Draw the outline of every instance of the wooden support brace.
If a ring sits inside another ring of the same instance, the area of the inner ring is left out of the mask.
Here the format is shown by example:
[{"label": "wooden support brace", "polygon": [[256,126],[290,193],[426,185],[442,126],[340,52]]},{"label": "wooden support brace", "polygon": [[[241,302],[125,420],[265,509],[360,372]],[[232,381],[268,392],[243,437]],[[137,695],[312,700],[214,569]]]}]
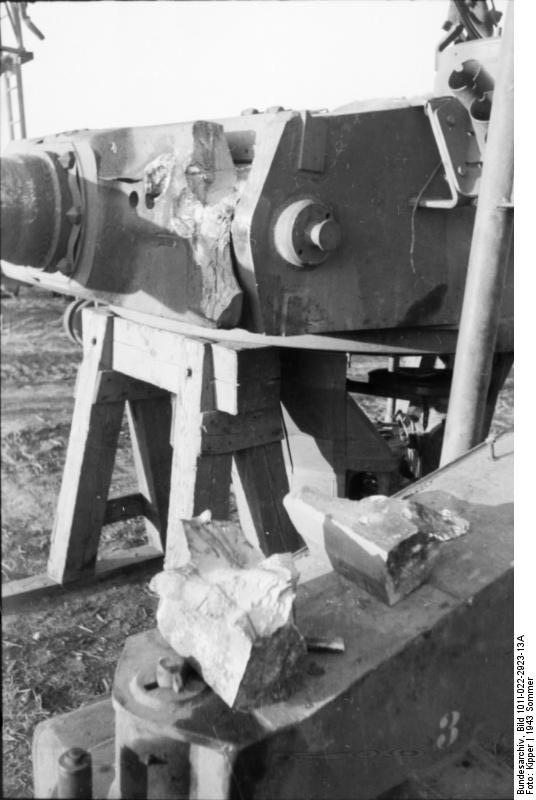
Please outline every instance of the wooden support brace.
[{"label": "wooden support brace", "polygon": [[164,551],[167,531],[171,472],[172,450],[170,442],[171,424],[171,396],[167,393],[155,399],[130,399],[127,403],[127,413],[134,458],[140,493],[144,499],[144,513],[148,543]]},{"label": "wooden support brace", "polygon": [[[94,570],[102,525],[139,514],[145,516],[149,544],[156,549],[172,548],[176,559],[185,547],[183,522],[208,509],[216,520],[228,518],[231,469],[233,459],[240,517],[246,532],[267,554],[298,549],[302,544],[281,502],[289,488],[282,453],[283,431],[279,401],[280,377],[279,352],[274,348],[211,343],[121,320],[104,311],[84,310],[84,358],[79,371],[72,428],[51,545],[48,573],[51,580],[66,583]],[[125,403],[127,410],[139,487],[138,495],[107,500]]]},{"label": "wooden support brace", "polygon": [[231,459],[228,453],[204,453],[202,448],[203,430],[203,408],[210,407],[212,398],[212,359],[209,345],[195,340],[183,339],[179,341],[181,364],[177,373],[176,399],[171,434],[171,444],[173,449],[167,537],[167,546],[173,550],[175,559],[181,560],[181,553],[185,564],[189,557],[183,522],[208,509],[216,519],[226,519],[228,515],[228,506],[231,472]]},{"label": "wooden support brace", "polygon": [[100,392],[103,387],[99,378],[100,370],[110,368],[113,333],[113,315],[99,310],[84,315],[84,355],[78,376],[73,417],[61,487],[53,530],[47,571],[49,576],[60,583],[75,579],[84,572],[94,570],[101,529],[104,520],[118,437],[124,410],[124,400],[109,401],[110,386],[107,382],[102,403]]},{"label": "wooden support brace", "polygon": [[258,547],[267,555],[279,552],[295,552],[303,547],[304,543],[292,524],[283,505],[283,499],[289,490],[289,486],[280,442],[269,444],[240,451],[234,454],[233,483],[241,524],[245,535],[251,543]]}]

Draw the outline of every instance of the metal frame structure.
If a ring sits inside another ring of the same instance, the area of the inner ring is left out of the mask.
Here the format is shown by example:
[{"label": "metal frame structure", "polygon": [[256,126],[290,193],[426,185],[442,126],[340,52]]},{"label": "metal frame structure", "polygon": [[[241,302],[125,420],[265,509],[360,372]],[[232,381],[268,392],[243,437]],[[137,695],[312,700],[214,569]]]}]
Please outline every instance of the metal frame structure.
[{"label": "metal frame structure", "polygon": [[[10,140],[25,138],[27,134],[22,77],[22,65],[33,60],[33,53],[25,48],[23,37],[23,24],[42,41],[45,37],[31,21],[26,10],[27,2],[2,2],[1,7],[2,41],[0,46],[1,58],[1,73],[3,80],[7,109],[9,134]],[[6,22],[10,27],[15,46],[11,46],[4,43]],[[16,107],[13,101],[15,97]]]}]

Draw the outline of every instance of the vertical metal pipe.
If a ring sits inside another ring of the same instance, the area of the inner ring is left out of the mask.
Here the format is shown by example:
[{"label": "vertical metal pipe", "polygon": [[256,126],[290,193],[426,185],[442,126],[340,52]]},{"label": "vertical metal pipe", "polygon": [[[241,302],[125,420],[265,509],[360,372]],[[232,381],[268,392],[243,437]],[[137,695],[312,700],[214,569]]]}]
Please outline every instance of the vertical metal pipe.
[{"label": "vertical metal pipe", "polygon": [[482,440],[486,401],[490,382],[513,226],[513,214],[510,204],[513,181],[513,3],[509,3],[503,35],[499,73],[494,95],[467,275],[441,461],[441,466],[455,459]]},{"label": "vertical metal pipe", "polygon": [[[19,123],[20,131],[20,138],[26,139],[26,123],[23,88],[22,81],[22,69],[21,58],[18,56],[16,64],[17,98],[18,102]],[[18,46],[23,52],[24,46],[22,24],[21,6],[17,5],[15,15],[17,30],[17,40]]]},{"label": "vertical metal pipe", "polygon": [[16,139],[15,120],[13,108],[13,103],[11,95],[12,93],[12,80],[16,79],[10,67],[9,69],[7,69],[2,77],[4,81],[6,97],[9,132],[10,140],[12,141]]},{"label": "vertical metal pipe", "polygon": [[[393,423],[395,418],[396,410],[396,397],[391,397],[386,399],[386,405],[384,417],[384,421],[387,423]],[[397,355],[393,357],[389,358],[388,365],[388,370],[392,373],[398,368],[400,359]]]},{"label": "vertical metal pipe", "polygon": [[26,122],[23,90],[21,62],[20,58],[18,58],[16,63],[15,70],[17,85],[17,96],[18,106],[20,137],[21,139],[25,139],[27,134],[26,127]]}]

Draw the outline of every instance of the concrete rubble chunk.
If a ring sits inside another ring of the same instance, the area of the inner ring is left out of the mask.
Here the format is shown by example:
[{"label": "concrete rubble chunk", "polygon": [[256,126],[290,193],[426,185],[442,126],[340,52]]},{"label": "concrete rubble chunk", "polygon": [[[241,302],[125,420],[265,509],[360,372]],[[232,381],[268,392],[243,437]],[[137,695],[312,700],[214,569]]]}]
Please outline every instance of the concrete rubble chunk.
[{"label": "concrete rubble chunk", "polygon": [[164,571],[153,577],[150,586],[160,597],[156,623],[162,635],[180,656],[187,658],[211,688],[232,708],[254,707],[285,693],[285,688],[298,673],[300,661],[306,652],[306,643],[292,620],[298,575],[290,554],[279,554],[266,558],[246,541],[239,526],[231,523],[217,523],[198,518],[183,523],[190,554],[189,563],[175,565],[167,558]]},{"label": "concrete rubble chunk", "polygon": [[335,570],[390,605],[394,604],[422,584],[428,576],[439,553],[439,544],[468,532],[469,522],[447,509],[438,512],[415,501],[376,495],[357,501],[332,497],[305,486],[299,491],[285,496],[284,504],[293,523],[308,545],[312,553],[326,554]]}]

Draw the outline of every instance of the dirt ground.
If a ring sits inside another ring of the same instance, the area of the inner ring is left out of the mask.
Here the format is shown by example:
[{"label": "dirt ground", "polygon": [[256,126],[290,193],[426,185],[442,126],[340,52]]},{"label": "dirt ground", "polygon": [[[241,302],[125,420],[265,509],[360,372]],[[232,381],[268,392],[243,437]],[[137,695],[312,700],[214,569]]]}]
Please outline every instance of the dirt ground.
[{"label": "dirt ground", "polygon": [[[23,286],[18,298],[3,299],[1,319],[2,345],[1,376],[2,404],[2,582],[45,571],[56,500],[59,491],[73,403],[73,391],[81,350],[69,342],[63,331],[62,320],[66,299]],[[73,709],[109,693],[115,666],[126,636],[155,626],[156,601],[146,588],[146,581],[134,578],[117,585],[107,585],[43,601],[22,613],[3,615],[3,797],[32,797],[31,745],[34,726],[43,719]],[[101,543],[101,553],[143,544],[146,540],[142,520],[134,520],[105,527]],[[111,497],[136,491],[128,441],[127,425],[122,429]],[[513,426],[513,377],[511,373],[499,400],[493,426],[496,432]],[[366,409],[372,417],[383,412],[384,402],[369,402]],[[385,359],[354,366],[357,373],[360,368],[379,366]]]}]

